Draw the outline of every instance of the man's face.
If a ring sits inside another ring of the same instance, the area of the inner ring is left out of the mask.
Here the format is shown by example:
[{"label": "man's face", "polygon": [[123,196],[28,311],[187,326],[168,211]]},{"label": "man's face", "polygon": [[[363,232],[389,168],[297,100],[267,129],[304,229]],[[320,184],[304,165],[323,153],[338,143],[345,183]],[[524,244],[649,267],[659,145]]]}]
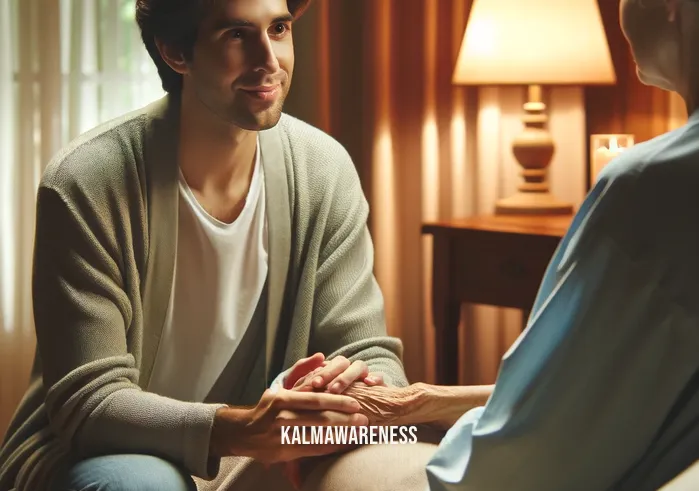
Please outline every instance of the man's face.
[{"label": "man's face", "polygon": [[676,24],[668,20],[671,14],[670,7],[672,0],[620,0],[620,21],[623,32],[628,41],[635,61],[639,78],[644,84],[651,85],[668,90],[677,90],[676,86],[680,75],[680,41],[676,29]]},{"label": "man's face", "polygon": [[286,0],[223,0],[213,9],[200,26],[198,36],[184,81],[184,91],[190,91],[205,106],[223,120],[245,129],[253,131],[263,130],[275,126],[280,118],[284,101],[289,91],[293,71],[294,57],[291,28],[292,18],[288,10]]}]

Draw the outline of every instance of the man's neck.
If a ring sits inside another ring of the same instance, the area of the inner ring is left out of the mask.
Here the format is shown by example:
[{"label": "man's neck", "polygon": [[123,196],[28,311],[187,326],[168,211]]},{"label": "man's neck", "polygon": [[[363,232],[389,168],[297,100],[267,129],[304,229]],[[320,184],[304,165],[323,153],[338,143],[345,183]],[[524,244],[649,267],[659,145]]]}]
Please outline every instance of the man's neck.
[{"label": "man's neck", "polygon": [[245,130],[219,118],[194,97],[183,93],[181,105],[179,149],[179,165],[190,188],[202,194],[216,194],[220,195],[235,194],[242,187],[247,189],[252,172],[257,143],[257,132]]}]

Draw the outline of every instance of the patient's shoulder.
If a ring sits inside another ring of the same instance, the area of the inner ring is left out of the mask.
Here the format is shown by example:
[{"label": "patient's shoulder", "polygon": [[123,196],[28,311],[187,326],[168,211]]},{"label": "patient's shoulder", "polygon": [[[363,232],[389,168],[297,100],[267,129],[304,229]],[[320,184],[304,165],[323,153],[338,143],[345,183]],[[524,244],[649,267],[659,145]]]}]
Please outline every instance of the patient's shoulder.
[{"label": "patient's shoulder", "polygon": [[[633,146],[622,153],[601,171],[598,181],[605,185],[611,182],[618,182],[626,185],[633,183],[633,187],[638,190],[656,193],[669,193],[676,194],[682,184],[697,177],[699,173],[699,124],[688,124],[682,127]],[[616,191],[628,190],[629,186],[617,186]]]},{"label": "patient's shoulder", "polygon": [[588,198],[600,230],[613,237],[626,248],[637,252],[648,251],[669,251],[678,242],[699,246],[699,194],[696,190],[699,179],[699,125],[687,125],[678,129],[632,147],[623,153],[603,170]]}]

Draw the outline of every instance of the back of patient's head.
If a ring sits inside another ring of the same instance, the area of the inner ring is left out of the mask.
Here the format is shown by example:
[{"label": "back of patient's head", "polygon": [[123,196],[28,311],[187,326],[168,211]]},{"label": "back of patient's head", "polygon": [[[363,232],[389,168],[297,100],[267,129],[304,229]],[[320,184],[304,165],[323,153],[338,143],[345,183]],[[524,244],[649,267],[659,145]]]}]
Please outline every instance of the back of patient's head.
[{"label": "back of patient's head", "polygon": [[684,97],[699,90],[699,0],[620,0],[620,14],[621,26],[628,41],[634,58],[637,64],[639,77],[643,83],[679,93]]}]

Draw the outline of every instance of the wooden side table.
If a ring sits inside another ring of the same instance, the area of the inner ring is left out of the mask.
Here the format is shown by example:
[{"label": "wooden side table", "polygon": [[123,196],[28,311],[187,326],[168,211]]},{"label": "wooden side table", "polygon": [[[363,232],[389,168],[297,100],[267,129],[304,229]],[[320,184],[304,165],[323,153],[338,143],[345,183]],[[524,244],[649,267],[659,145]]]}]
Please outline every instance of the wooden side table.
[{"label": "wooden side table", "polygon": [[[525,316],[531,310],[542,279],[549,262],[572,220],[572,216],[503,216],[478,216],[465,219],[423,224],[422,232],[434,236],[433,261],[433,319],[436,331],[436,375],[438,384],[458,385],[459,359],[459,341],[458,330],[462,302],[523,309]],[[465,384],[474,384],[473,374],[468,372]]]}]

